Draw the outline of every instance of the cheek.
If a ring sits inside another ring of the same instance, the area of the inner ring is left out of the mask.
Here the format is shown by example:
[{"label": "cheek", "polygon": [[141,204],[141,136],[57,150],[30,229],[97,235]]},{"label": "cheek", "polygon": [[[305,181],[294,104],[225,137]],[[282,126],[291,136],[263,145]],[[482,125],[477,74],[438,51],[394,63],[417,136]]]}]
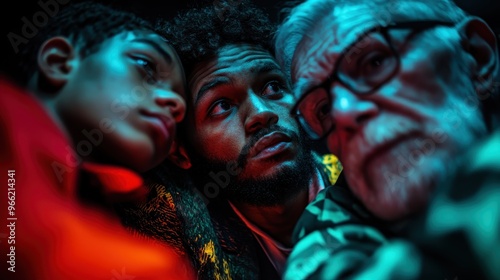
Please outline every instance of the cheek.
[{"label": "cheek", "polygon": [[487,134],[487,129],[480,109],[478,100],[474,97],[466,98],[457,97],[453,98],[450,98],[450,106],[441,112],[443,117],[439,119],[440,123],[439,129],[444,132],[447,137],[448,135],[449,143],[443,142],[443,145],[455,147],[458,150],[466,148],[477,139]]},{"label": "cheek", "polygon": [[[442,106],[445,94],[455,94],[446,87],[462,82],[463,78],[463,69],[461,57],[454,48],[453,42],[444,42],[441,40],[435,43],[435,36],[428,36],[420,40],[421,44],[411,46],[410,50],[402,54],[400,74],[401,87],[406,94],[405,97],[411,98],[420,103],[429,103],[429,105]],[[433,47],[426,47],[422,44]]]},{"label": "cheek", "polygon": [[400,90],[398,95],[412,102],[419,103],[432,106],[432,107],[437,106],[442,104],[445,96],[445,94],[442,81],[440,77],[428,63],[423,61],[409,61],[402,66],[399,82],[400,84],[397,86]]},{"label": "cheek", "polygon": [[334,133],[331,132],[327,137],[326,140],[326,144],[329,151],[334,154],[340,157],[341,160],[342,158],[342,156],[340,152],[340,144],[338,140],[338,136],[337,138]]},{"label": "cheek", "polygon": [[292,96],[293,95],[289,95],[282,100],[274,104],[276,105],[272,107],[274,113],[276,113],[278,117],[280,122],[281,122],[288,127],[287,128],[294,130],[292,131],[297,131],[299,126],[299,125],[296,120],[290,113],[290,111],[294,104],[295,100]]},{"label": "cheek", "polygon": [[104,117],[103,113],[104,109],[102,103],[97,103],[95,94],[90,94],[89,91],[72,91],[71,93],[67,93],[63,98],[57,100],[57,109],[61,117],[68,127],[68,129],[76,131],[76,130],[80,131],[84,128],[94,128],[99,119]]},{"label": "cheek", "polygon": [[202,154],[211,158],[221,160],[233,160],[239,155],[245,143],[245,133],[240,129],[229,126],[213,126],[205,125],[196,130],[192,138],[195,146],[194,148]]},{"label": "cheek", "polygon": [[[455,142],[470,142],[469,135],[481,135],[483,132],[484,124],[478,99],[474,94],[474,90],[467,73],[453,62],[448,59],[443,59],[438,63],[447,65],[443,66],[421,62],[414,64],[414,68],[406,70],[401,76],[401,85],[402,90],[398,96],[405,98],[408,108],[412,108],[420,117],[423,122],[427,123],[428,132],[433,132],[437,131],[446,135]],[[456,67],[451,69],[454,64]],[[458,143],[452,143],[453,146]]]}]

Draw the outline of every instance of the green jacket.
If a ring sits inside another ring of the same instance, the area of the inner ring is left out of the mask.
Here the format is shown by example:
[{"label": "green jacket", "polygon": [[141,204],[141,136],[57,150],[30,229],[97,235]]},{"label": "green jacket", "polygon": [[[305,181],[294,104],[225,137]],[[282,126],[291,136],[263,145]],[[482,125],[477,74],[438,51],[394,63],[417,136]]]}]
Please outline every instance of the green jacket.
[{"label": "green jacket", "polygon": [[386,243],[388,238],[404,232],[405,222],[391,223],[380,220],[373,216],[351,192],[346,186],[340,183],[326,188],[318,194],[315,200],[308,205],[296,225],[293,235],[293,242],[294,246],[291,254],[288,259],[283,279],[297,280],[302,279],[344,279],[364,266],[376,250]]}]

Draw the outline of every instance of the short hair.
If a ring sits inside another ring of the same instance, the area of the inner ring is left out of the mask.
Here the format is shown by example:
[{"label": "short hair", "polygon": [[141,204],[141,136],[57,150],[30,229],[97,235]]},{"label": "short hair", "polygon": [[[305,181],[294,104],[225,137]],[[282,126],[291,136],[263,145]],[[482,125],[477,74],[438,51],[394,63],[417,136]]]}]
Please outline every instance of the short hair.
[{"label": "short hair", "polygon": [[245,0],[231,1],[224,2],[218,0],[211,4],[192,8],[177,14],[172,20],[168,21],[159,22],[158,30],[162,30],[168,38],[174,38],[172,43],[179,54],[187,76],[189,76],[192,69],[198,62],[203,61],[215,55],[218,50],[225,46],[233,44],[247,44],[260,47],[268,51],[274,56],[274,33],[278,24],[271,21],[270,17],[263,11],[250,2]]},{"label": "short hair", "polygon": [[[275,37],[276,57],[279,63],[287,74],[290,75],[291,63],[296,49],[300,43],[317,24],[320,18],[333,13],[335,7],[353,4],[365,4],[377,10],[388,13],[390,16],[407,14],[407,4],[421,4],[413,7],[415,9],[411,11],[411,15],[417,15],[426,19],[432,19],[455,22],[459,22],[466,17],[466,13],[450,0],[307,0],[292,8],[286,8],[282,13],[285,19],[278,28]],[[381,18],[382,21],[387,18]]]},{"label": "short hair", "polygon": [[37,57],[39,49],[45,40],[57,36],[64,36],[73,43],[78,46],[80,56],[85,57],[97,51],[102,43],[107,39],[124,31],[141,30],[154,30],[152,23],[132,13],[104,4],[88,1],[81,1],[64,6],[55,17],[51,18],[47,24],[41,28],[36,36],[31,39],[21,51],[20,56],[22,64],[20,71],[22,76],[20,82],[25,84],[35,72],[37,68]]}]

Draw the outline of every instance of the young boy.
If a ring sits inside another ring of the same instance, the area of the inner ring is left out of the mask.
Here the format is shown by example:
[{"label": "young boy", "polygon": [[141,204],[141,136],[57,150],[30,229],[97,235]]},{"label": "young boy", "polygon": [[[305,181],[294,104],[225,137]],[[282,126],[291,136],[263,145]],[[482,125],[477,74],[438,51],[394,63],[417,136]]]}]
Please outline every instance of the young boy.
[{"label": "young boy", "polygon": [[1,196],[1,218],[8,225],[2,228],[0,241],[3,255],[0,279],[193,279],[193,274],[187,260],[180,259],[171,249],[133,236],[123,228],[110,206],[116,202],[141,200],[144,193],[141,177],[135,172],[143,172],[153,167],[174,153],[175,125],[183,119],[185,110],[184,95],[185,79],[179,58],[173,48],[144,21],[131,14],[94,3],[78,3],[61,10],[24,48],[23,62],[27,92],[5,78],[0,79],[0,128],[1,180],[5,191]]}]

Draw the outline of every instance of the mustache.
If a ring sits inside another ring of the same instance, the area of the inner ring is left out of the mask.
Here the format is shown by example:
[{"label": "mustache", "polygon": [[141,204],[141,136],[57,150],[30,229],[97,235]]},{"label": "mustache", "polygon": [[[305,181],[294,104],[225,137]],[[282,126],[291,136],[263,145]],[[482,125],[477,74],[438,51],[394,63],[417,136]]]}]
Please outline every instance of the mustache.
[{"label": "mustache", "polygon": [[258,131],[258,132],[251,136],[248,142],[242,149],[238,157],[237,161],[237,165],[243,169],[246,164],[247,160],[247,156],[254,145],[263,137],[273,132],[280,132],[290,136],[292,142],[296,143],[300,143],[300,137],[298,133],[292,130],[288,129],[276,124],[270,126],[262,129]]}]

